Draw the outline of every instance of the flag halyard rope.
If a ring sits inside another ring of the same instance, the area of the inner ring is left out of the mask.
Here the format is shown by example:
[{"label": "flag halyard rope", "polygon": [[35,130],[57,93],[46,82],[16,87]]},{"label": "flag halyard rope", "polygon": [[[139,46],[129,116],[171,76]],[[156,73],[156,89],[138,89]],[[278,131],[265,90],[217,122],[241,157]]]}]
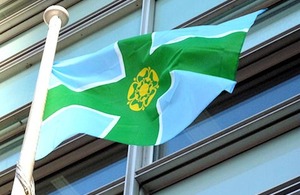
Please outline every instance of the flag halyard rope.
[{"label": "flag halyard rope", "polygon": [[19,163],[17,163],[16,168],[16,174],[15,172],[16,177],[19,181],[23,188],[26,195],[35,195],[35,187],[33,177],[31,177],[30,182],[29,184],[25,178],[25,175],[23,174],[22,169]]}]

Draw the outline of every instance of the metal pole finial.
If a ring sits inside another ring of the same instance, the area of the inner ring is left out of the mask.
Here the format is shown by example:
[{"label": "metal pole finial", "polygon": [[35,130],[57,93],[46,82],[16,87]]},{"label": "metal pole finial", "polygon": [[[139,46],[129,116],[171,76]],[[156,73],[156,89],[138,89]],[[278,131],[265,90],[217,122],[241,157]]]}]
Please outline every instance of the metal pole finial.
[{"label": "metal pole finial", "polygon": [[69,18],[69,14],[67,10],[63,7],[58,5],[54,5],[49,7],[44,11],[43,17],[44,21],[47,25],[49,25],[50,19],[54,16],[58,16],[60,19],[62,23],[61,25],[62,27],[66,25],[68,22]]}]

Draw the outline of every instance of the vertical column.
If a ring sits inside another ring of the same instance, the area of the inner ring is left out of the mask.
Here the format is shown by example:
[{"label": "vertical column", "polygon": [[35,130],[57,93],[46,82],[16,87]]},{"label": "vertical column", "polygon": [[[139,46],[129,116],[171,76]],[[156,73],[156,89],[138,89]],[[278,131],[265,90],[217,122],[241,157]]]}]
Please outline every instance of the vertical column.
[{"label": "vertical column", "polygon": [[[153,162],[153,154],[154,146],[145,147],[133,146],[129,146],[128,148],[127,163],[125,179],[124,195],[142,194],[142,192],[140,192],[140,188],[138,183],[135,178],[135,172],[137,169],[147,165]],[[140,34],[144,34],[153,32],[153,27],[155,7],[155,0],[143,0],[142,11],[140,30]]]}]

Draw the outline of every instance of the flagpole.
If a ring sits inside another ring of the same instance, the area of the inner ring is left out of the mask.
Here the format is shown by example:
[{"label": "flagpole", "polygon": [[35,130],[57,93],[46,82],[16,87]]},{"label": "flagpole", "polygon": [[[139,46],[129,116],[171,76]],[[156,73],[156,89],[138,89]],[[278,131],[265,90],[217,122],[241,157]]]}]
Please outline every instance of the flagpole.
[{"label": "flagpole", "polygon": [[[123,194],[126,195],[136,194],[140,194],[139,190],[139,185],[135,178],[135,174],[136,170],[153,162],[153,153],[154,147],[152,146],[143,147],[139,146],[129,145],[128,147],[127,162],[126,169],[126,173],[124,185],[124,190]],[[149,33],[153,31],[153,26],[155,6],[155,0],[143,0],[141,22],[140,34],[144,34]]]},{"label": "flagpole", "polygon": [[51,6],[45,10],[43,17],[45,22],[49,27],[46,40],[38,76],[33,100],[25,133],[19,160],[17,164],[16,171],[12,191],[12,195],[31,195],[35,194],[33,178],[32,175],[34,167],[35,160],[35,156],[38,140],[40,127],[42,122],[43,112],[46,99],[47,91],[56,49],[60,28],[65,25],[68,21],[69,16],[67,10],[60,6]]}]

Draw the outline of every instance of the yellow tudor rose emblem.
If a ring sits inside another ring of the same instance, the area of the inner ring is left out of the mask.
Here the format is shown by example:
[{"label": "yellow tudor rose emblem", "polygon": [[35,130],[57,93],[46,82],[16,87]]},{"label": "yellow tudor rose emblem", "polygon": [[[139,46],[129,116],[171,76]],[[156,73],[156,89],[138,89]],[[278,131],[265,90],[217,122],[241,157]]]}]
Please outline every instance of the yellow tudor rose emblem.
[{"label": "yellow tudor rose emblem", "polygon": [[128,92],[128,96],[127,94],[129,108],[134,111],[140,111],[145,109],[151,102],[156,93],[156,92],[159,87],[158,83],[159,79],[157,74],[154,70],[149,67],[147,68],[143,68],[133,80],[133,82],[130,86]]}]

